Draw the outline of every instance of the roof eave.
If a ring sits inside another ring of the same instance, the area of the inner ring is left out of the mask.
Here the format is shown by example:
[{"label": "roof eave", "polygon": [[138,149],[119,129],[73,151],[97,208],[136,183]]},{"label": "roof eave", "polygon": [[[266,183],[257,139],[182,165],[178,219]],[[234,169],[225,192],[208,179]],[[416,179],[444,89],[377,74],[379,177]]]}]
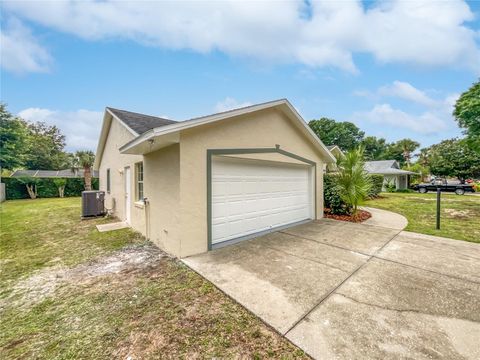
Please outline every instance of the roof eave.
[{"label": "roof eave", "polygon": [[194,127],[208,124],[214,122],[274,107],[278,107],[294,116],[302,126],[304,132],[318,148],[322,154],[326,158],[326,162],[336,162],[336,159],[323,143],[316,135],[288,100],[284,99],[280,99],[266,103],[256,105],[221,113],[176,123],[155,128],[144,133],[120,147],[119,151],[126,154],[131,153],[134,148],[138,148],[141,143],[158,137],[173,133],[179,133],[184,130]]}]

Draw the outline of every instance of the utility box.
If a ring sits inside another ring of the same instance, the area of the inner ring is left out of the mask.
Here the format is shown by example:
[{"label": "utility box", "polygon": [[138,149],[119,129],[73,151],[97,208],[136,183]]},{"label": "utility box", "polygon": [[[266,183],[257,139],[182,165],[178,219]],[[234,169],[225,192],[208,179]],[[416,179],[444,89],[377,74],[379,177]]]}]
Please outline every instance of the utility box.
[{"label": "utility box", "polygon": [[104,203],[105,199],[105,191],[91,190],[93,191],[82,191],[82,218],[101,216],[105,215],[105,207]]}]

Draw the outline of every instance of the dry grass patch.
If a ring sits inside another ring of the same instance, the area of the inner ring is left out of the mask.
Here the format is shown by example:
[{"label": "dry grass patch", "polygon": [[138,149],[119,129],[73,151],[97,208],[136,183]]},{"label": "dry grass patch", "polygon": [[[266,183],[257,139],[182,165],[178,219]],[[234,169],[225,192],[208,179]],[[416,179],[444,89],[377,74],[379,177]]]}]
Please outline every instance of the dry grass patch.
[{"label": "dry grass patch", "polygon": [[[78,219],[79,199],[62,199],[47,205],[49,201],[13,202],[3,205],[1,216],[8,215],[9,229],[1,228],[8,240],[2,239],[2,247],[11,251],[1,254],[3,262],[14,274],[2,274],[1,285],[4,290],[0,298],[0,352],[3,358],[69,359],[74,358],[105,359],[130,357],[134,359],[163,358],[281,358],[290,359],[308,357],[302,352],[208,282],[176,259],[171,258],[128,229],[107,233],[97,233],[93,226],[100,220],[83,222]],[[24,250],[32,265],[22,259],[22,247],[26,242],[15,234],[16,221],[22,229],[18,235],[36,234],[35,244],[38,248],[38,253],[28,246]],[[30,225],[40,222],[22,207],[36,208],[33,213],[40,217],[50,217],[55,219],[33,230],[22,224],[24,214],[30,218]],[[11,213],[10,205],[18,211],[18,216]],[[95,256],[90,247],[99,252]]]}]

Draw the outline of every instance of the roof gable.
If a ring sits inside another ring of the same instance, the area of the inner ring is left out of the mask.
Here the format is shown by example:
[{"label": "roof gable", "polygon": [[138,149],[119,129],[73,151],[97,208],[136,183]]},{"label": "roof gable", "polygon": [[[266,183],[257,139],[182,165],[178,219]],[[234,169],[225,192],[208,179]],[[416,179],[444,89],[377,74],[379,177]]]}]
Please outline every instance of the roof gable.
[{"label": "roof gable", "polygon": [[390,171],[391,169],[395,168],[394,166],[395,160],[380,160],[378,161],[369,161],[365,162],[365,170],[371,173],[380,172],[378,173]]},{"label": "roof gable", "polygon": [[140,135],[149,130],[166,125],[168,125],[177,122],[172,120],[154,116],[137,113],[134,112],[107,107],[106,109],[122,122],[128,127],[133,130],[136,134]]},{"label": "roof gable", "polygon": [[[146,153],[146,151],[154,151],[162,147],[178,141],[176,138],[180,132],[187,129],[212,123],[267,109],[275,108],[283,112],[289,119],[293,121],[300,130],[325,158],[329,162],[335,162],[335,158],[302,118],[291,104],[285,99],[282,99],[268,102],[201,117],[179,122],[172,123],[167,125],[149,130],[121,147],[120,148],[121,153],[139,154]],[[163,138],[165,141],[165,145],[160,144]],[[151,142],[148,146],[144,144]]]}]

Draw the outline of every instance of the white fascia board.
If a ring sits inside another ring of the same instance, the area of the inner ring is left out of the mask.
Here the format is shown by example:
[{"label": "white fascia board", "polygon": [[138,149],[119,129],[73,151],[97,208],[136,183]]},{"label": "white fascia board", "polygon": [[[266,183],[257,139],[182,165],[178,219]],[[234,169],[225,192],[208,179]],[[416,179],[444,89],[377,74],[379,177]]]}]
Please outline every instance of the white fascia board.
[{"label": "white fascia board", "polygon": [[326,161],[329,162],[336,162],[336,158],[334,156],[328,149],[320,139],[313,131],[297,111],[291,104],[288,100],[284,100],[285,104],[287,105],[289,109],[297,118],[303,126],[309,136],[313,141],[315,143],[323,150],[323,152],[327,157],[330,161]]},{"label": "white fascia board", "polygon": [[94,170],[98,170],[101,163],[101,159],[103,155],[105,145],[111,125],[111,120],[115,119],[129,131],[133,136],[138,137],[139,134],[132,129],[124,122],[118,117],[107,107],[105,110],[103,119],[101,132],[97,146],[95,159],[93,167]]},{"label": "white fascia board", "polygon": [[139,134],[131,128],[123,121],[117,116],[108,108],[106,108],[106,111],[114,118],[120,122],[123,126],[127,128],[128,131],[132,133],[135,137],[138,137]]},{"label": "white fascia board", "polygon": [[104,150],[106,139],[107,138],[111,122],[111,118],[107,115],[110,113],[105,110],[103,119],[102,123],[102,127],[97,146],[93,168],[94,170],[98,170],[100,165]]},{"label": "white fascia board", "polygon": [[119,151],[123,153],[145,141],[155,137],[162,136],[174,132],[179,132],[190,128],[207,124],[234,117],[258,111],[283,105],[286,105],[290,112],[302,126],[305,133],[327,158],[327,162],[336,162],[335,158],[328,149],[312,130],[286,98],[265,103],[211,115],[184,121],[152,129],[133,140],[120,147]]},{"label": "white fascia board", "polygon": [[225,112],[179,122],[174,124],[167,125],[152,129],[142,134],[142,135],[120,147],[120,152],[122,153],[135,146],[154,137],[165,135],[172,132],[185,130],[194,127],[241,115],[261,110],[282,104],[287,100],[282,99],[266,103],[233,110]]}]

